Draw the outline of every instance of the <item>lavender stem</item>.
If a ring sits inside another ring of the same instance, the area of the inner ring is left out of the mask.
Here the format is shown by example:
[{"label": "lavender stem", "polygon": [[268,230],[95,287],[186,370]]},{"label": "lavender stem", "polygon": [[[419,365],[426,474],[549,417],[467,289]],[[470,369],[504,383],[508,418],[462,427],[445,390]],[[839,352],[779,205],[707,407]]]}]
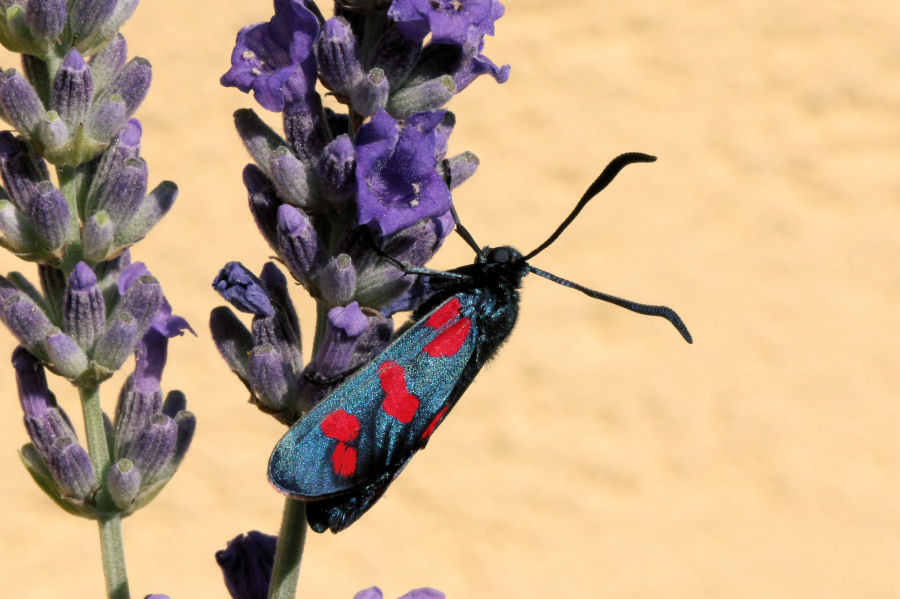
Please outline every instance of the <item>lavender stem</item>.
[{"label": "lavender stem", "polygon": [[304,501],[286,497],[282,520],[268,594],[268,599],[292,599],[296,596],[301,561],[307,529],[306,505]]},{"label": "lavender stem", "polygon": [[[103,567],[108,599],[129,599],[130,595],[128,585],[121,528],[121,517],[114,511],[115,507],[104,485],[97,494],[96,501],[101,509],[108,507],[112,517],[98,519]],[[98,386],[79,387],[82,405],[88,448],[94,470],[101,479],[105,478],[110,462],[109,448],[100,401]]]}]

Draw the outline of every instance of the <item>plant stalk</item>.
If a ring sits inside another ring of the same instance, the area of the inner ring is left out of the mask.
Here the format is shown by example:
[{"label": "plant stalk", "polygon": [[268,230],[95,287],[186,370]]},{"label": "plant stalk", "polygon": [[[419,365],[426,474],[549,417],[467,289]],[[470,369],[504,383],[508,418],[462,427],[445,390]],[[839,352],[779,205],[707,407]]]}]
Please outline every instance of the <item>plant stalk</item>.
[{"label": "plant stalk", "polygon": [[291,599],[295,597],[298,583],[300,567],[307,529],[306,506],[305,501],[287,497],[285,503],[269,590],[268,599]]},{"label": "plant stalk", "polygon": [[121,518],[118,514],[104,483],[110,463],[110,453],[102,410],[100,405],[99,388],[95,386],[79,387],[81,399],[89,453],[97,479],[101,483],[95,499],[101,512],[110,514],[98,520],[101,548],[102,561],[108,599],[130,599],[127,577],[122,536]]}]

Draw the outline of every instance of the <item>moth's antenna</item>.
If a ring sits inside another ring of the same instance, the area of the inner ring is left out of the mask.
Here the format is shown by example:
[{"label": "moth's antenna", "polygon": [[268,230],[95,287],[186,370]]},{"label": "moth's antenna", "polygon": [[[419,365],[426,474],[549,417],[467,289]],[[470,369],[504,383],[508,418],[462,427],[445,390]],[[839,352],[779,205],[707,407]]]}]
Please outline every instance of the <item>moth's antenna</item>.
[{"label": "moth's antenna", "polygon": [[521,260],[527,261],[535,256],[552,244],[571,223],[589,201],[610,184],[623,168],[630,164],[641,162],[652,162],[656,160],[656,156],[635,152],[628,152],[620,155],[612,160],[604,169],[598,177],[587,189],[573,210],[546,241],[525,256]]},{"label": "moth's antenna", "polygon": [[[373,234],[369,231],[368,241],[377,254],[383,259],[399,270],[406,274],[419,275],[457,280],[462,281],[471,281],[471,277],[461,274],[452,272],[435,270],[423,267],[419,267],[401,262],[388,254],[380,247],[375,239]],[[363,226],[362,229],[367,229]]]},{"label": "moth's antenna", "polygon": [[479,258],[483,258],[482,250],[471,234],[462,224],[456,211],[455,207],[451,204],[450,212],[455,223],[455,227],[456,231],[463,239],[475,252]]},{"label": "moth's antenna", "polygon": [[608,302],[640,314],[663,317],[671,323],[688,343],[692,343],[692,337],[685,324],[675,311],[665,306],[649,305],[642,304],[590,289],[537,268],[527,265],[528,270],[540,276],[562,285],[582,292],[591,297]]}]

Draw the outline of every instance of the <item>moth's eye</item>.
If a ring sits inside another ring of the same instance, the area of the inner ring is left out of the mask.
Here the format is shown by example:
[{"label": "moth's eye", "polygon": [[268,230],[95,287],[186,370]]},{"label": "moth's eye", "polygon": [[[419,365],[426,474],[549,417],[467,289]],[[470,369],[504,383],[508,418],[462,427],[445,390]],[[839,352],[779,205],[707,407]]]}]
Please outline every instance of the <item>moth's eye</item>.
[{"label": "moth's eye", "polygon": [[506,247],[496,248],[497,249],[492,250],[490,257],[490,262],[501,263],[505,263],[509,262],[511,258],[511,253]]}]

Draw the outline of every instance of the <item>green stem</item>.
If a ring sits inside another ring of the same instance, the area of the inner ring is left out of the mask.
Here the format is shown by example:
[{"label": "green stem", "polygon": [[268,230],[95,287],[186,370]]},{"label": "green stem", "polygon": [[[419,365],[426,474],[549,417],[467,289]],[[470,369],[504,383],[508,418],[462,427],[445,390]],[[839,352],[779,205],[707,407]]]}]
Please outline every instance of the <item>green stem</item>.
[{"label": "green stem", "polygon": [[305,502],[290,497],[286,497],[282,521],[268,595],[268,599],[293,599],[296,595],[300,566],[307,529],[306,506]]},{"label": "green stem", "polygon": [[[98,520],[103,567],[108,599],[130,599],[125,562],[120,517],[115,511],[115,507],[106,489],[105,484],[101,484],[95,500],[100,511],[110,514]],[[99,389],[96,385],[78,388],[81,398],[89,453],[93,467],[99,481],[104,481],[110,464],[110,451],[107,439],[102,409],[100,405]]]}]

